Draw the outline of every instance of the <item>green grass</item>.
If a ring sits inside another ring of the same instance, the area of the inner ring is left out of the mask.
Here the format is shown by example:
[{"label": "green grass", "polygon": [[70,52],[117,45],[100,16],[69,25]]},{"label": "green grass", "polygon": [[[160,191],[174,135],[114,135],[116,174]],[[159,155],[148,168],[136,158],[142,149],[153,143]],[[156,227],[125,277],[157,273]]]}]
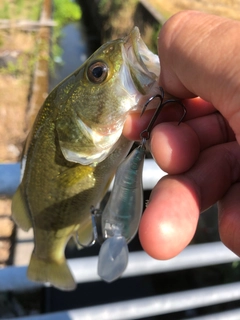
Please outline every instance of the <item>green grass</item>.
[{"label": "green grass", "polygon": [[74,21],[78,21],[81,19],[82,13],[80,7],[76,3],[71,1],[72,0],[54,0],[53,3],[54,4],[53,19],[57,22],[59,26],[62,26],[70,22]]},{"label": "green grass", "polygon": [[5,0],[1,0],[0,3],[0,19],[13,19],[15,20],[19,19],[26,20],[24,19],[31,20],[38,20],[39,18],[43,0],[17,0],[13,1]]}]

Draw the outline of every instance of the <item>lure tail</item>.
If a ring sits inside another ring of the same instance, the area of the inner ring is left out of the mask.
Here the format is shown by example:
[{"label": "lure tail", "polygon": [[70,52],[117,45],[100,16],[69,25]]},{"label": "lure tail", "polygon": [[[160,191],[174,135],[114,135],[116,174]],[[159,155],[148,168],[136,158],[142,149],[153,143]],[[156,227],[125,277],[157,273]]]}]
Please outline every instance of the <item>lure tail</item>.
[{"label": "lure tail", "polygon": [[69,268],[65,259],[62,259],[62,261],[48,261],[38,258],[33,251],[31,258],[27,273],[28,278],[34,281],[41,282],[49,282],[54,286],[59,289],[68,291],[76,289],[76,284],[74,279]]},{"label": "lure tail", "polygon": [[98,275],[105,281],[109,283],[114,281],[120,277],[125,270],[127,266],[128,262],[128,255],[129,253],[127,243],[125,238],[121,236],[114,236],[109,238],[102,244],[99,255],[98,264]]}]

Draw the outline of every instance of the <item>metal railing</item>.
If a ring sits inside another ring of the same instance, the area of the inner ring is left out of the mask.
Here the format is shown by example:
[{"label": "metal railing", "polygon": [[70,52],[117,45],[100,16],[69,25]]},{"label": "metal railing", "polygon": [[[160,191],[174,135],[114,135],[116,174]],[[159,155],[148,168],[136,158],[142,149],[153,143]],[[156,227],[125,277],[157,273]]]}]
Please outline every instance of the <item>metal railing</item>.
[{"label": "metal railing", "polygon": [[[221,284],[203,288],[183,291],[124,301],[80,308],[71,310],[17,318],[20,320],[43,320],[47,319],[70,320],[85,319],[89,320],[93,319],[110,320],[139,319],[181,311],[213,305],[217,305],[223,303],[240,299],[240,282]],[[176,257],[172,259],[164,261],[158,261],[151,258],[144,251],[130,253],[128,266],[122,277],[137,277],[145,275],[156,274],[192,269],[205,266],[224,264],[239,261],[239,258],[229,250],[220,242],[189,245],[185,250]],[[4,292],[36,290],[44,285],[29,281],[26,276],[26,271],[27,267],[17,267],[11,266],[0,270],[0,292]],[[92,257],[69,259],[68,262],[71,270],[77,283],[88,283],[101,280],[97,274],[97,256]],[[16,189],[19,179],[20,169],[20,165],[9,165],[4,167],[0,165],[0,193],[5,190],[3,186],[6,180],[8,187],[8,194],[11,194]],[[146,160],[144,167],[143,184],[145,189],[151,189],[164,173],[157,166],[152,160]],[[234,309],[229,311],[193,318],[190,320],[213,319],[240,319],[240,309]],[[11,176],[15,168],[14,179]],[[10,186],[9,180],[13,181]],[[5,170],[5,174],[1,173]]]}]

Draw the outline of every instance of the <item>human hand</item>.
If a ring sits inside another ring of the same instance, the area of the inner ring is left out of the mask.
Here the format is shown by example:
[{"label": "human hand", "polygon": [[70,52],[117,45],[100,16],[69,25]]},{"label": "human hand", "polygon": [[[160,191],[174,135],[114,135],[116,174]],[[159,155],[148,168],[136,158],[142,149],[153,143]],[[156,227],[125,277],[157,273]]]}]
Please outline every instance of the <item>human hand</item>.
[{"label": "human hand", "polygon": [[[187,109],[187,115],[183,123],[179,126],[174,122],[164,121],[178,121],[181,116],[182,109],[176,106],[165,108],[159,118],[158,123],[152,131],[150,145],[153,156],[160,167],[170,174],[159,181],[153,190],[147,207],[143,215],[139,229],[139,237],[145,251],[156,259],[166,259],[171,258],[181,252],[194,236],[200,212],[217,202],[219,213],[219,233],[224,244],[237,254],[240,255],[240,149],[240,43],[239,39],[240,29],[240,22],[230,20],[198,12],[186,11],[178,14],[169,19],[162,29],[159,36],[159,53],[161,64],[161,73],[159,83],[165,91],[177,97],[182,98]],[[145,129],[152,113],[148,110],[139,121],[139,115],[133,114],[127,119],[124,129],[124,135],[131,139],[138,139],[141,130]],[[202,98],[188,99],[197,96]]]}]

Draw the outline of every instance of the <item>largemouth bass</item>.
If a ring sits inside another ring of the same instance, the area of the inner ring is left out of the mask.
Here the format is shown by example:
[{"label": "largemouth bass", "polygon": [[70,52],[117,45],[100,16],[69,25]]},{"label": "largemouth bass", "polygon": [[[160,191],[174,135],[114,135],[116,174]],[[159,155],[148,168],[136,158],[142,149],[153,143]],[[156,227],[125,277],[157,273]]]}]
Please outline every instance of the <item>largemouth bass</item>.
[{"label": "largemouth bass", "polygon": [[24,171],[21,183],[13,198],[12,207],[13,218],[20,228],[26,231],[32,227],[34,231],[34,248],[28,269],[28,276],[31,280],[50,283],[57,288],[64,290],[71,290],[75,288],[76,284],[66,262],[64,251],[68,240],[77,233],[78,238],[82,244],[86,244],[91,240],[92,230],[90,207],[98,204],[105,194],[118,165],[126,156],[133,144],[121,135],[125,119],[129,112],[138,108],[139,101],[148,96],[151,91],[157,85],[156,80],[160,71],[160,67],[158,57],[148,50],[140,36],[138,28],[135,27],[128,37],[109,42],[100,47],[82,66],[58,85],[49,95],[40,110],[26,144],[22,162]]}]

